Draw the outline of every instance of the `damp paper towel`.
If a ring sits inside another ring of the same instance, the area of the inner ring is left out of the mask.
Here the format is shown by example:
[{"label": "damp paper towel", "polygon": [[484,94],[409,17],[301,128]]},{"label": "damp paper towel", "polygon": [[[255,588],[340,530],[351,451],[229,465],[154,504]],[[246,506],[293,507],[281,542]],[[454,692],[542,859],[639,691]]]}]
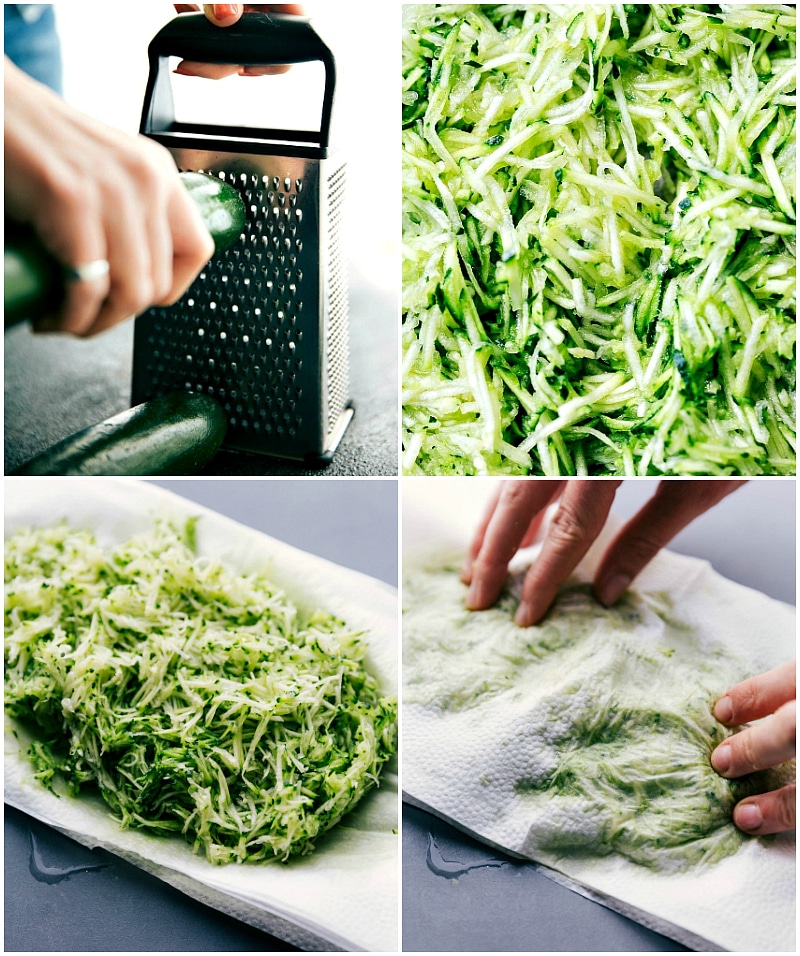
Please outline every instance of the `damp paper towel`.
[{"label": "damp paper towel", "polygon": [[[324,837],[311,855],[282,863],[211,865],[180,840],[159,839],[140,831],[120,829],[101,800],[55,797],[33,778],[33,768],[25,755],[26,745],[12,736],[7,718],[5,738],[5,801],[90,847],[102,846],[204,903],[309,951],[392,951],[397,949],[397,826],[398,792],[395,760],[383,768],[380,787],[368,793],[354,811]],[[123,481],[6,481],[5,495],[6,535],[23,526],[45,526],[67,519],[72,526],[92,529],[101,544],[112,545],[142,531],[157,516],[180,522],[198,514],[197,537],[199,553],[213,555],[241,573],[262,571],[300,607],[318,607],[330,611],[365,632],[369,648],[367,663],[386,693],[397,693],[397,592],[385,584],[289,546],[145,482]]]},{"label": "damp paper towel", "polygon": [[[618,852],[594,857],[564,851],[564,845],[603,840],[603,821],[615,818],[633,796],[613,798],[604,787],[642,778],[635,770],[643,761],[667,778],[683,744],[663,755],[647,743],[656,731],[636,722],[636,699],[660,703],[663,722],[672,711],[697,713],[705,700],[705,725],[710,725],[707,702],[736,682],[794,657],[795,609],[720,577],[706,562],[663,551],[637,579],[632,593],[615,612],[606,612],[589,597],[587,585],[615,526],[614,518],[581,564],[545,621],[538,628],[518,629],[511,623],[524,570],[535,557],[536,548],[519,553],[512,567],[511,593],[493,610],[471,614],[462,608],[466,591],[457,576],[480,506],[459,490],[447,501],[433,501],[432,489],[413,488],[422,494],[404,499],[403,672],[403,798],[438,815],[486,843],[546,866],[544,872],[560,883],[696,950],[794,951],[795,879],[794,834],[758,839],[740,836],[731,824],[696,844],[695,855],[722,845],[726,854],[717,863],[698,865],[691,851],[676,849],[664,854],[664,870],[648,865],[653,846],[622,838]],[[670,816],[670,802],[660,804],[667,819],[658,817],[656,800],[632,824],[667,835],[682,811]],[[611,700],[633,725],[631,735],[616,746],[603,734]],[[553,800],[536,788],[560,766],[565,786]],[[714,772],[704,777],[704,789],[721,784]],[[582,735],[592,740],[570,749],[569,741]],[[706,808],[706,793],[692,795]]]}]

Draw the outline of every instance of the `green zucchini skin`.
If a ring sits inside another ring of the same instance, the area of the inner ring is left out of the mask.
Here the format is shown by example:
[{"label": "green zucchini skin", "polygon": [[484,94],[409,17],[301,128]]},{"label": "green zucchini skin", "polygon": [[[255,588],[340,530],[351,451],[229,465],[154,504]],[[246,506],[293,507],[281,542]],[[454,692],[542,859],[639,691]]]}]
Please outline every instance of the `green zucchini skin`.
[{"label": "green zucchini skin", "polygon": [[[4,252],[4,309],[6,326],[28,319],[38,318],[47,311],[57,309],[63,286],[63,279],[61,267],[40,245],[30,230],[7,223]],[[235,187],[210,175],[192,172],[183,172],[179,174],[184,186],[198,208],[204,223],[215,242],[215,255],[229,248],[241,237],[246,221],[246,209],[241,195]]]},{"label": "green zucchini skin", "polygon": [[57,307],[62,280],[60,271],[54,262],[37,243],[33,235],[26,230],[11,235],[8,223],[4,251],[4,306],[6,326],[43,313]]},{"label": "green zucchini skin", "polygon": [[246,224],[246,212],[243,198],[235,187],[207,174],[192,172],[183,172],[179,174],[184,186],[200,211],[204,223],[215,243],[215,254],[230,248],[240,237]]},{"label": "green zucchini skin", "polygon": [[144,403],[66,438],[11,474],[17,475],[108,476],[182,475],[195,473],[213,457],[223,440],[227,427],[227,418],[220,404],[209,396],[186,392],[176,392]]}]

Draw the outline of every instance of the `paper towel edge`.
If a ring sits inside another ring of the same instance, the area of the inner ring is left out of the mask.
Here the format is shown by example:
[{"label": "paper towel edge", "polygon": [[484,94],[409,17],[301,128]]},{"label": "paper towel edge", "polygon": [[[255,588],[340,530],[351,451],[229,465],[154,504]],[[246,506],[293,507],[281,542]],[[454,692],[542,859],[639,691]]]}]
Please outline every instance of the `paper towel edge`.
[{"label": "paper towel edge", "polygon": [[[278,908],[273,906],[267,911],[251,904],[237,895],[229,893],[246,911],[246,915],[225,914],[305,950],[320,952],[333,951],[340,952],[351,951],[364,952],[369,951],[349,940],[312,923],[284,912],[278,912]],[[81,832],[50,821],[41,819],[22,803],[5,794],[4,803],[16,809],[40,823],[90,849],[99,848],[168,884],[180,892],[218,912],[222,912],[209,887],[180,872],[156,863],[136,853],[117,846],[110,847],[103,841]],[[272,915],[279,925],[277,929],[269,921],[258,918]]]},{"label": "paper towel edge", "polygon": [[[171,502],[180,511],[188,511],[200,518],[207,516],[214,521],[224,523],[231,531],[249,538],[261,539],[314,565],[316,573],[329,568],[345,574],[355,589],[371,590],[384,601],[393,602],[397,608],[398,588],[366,573],[298,547],[257,528],[250,526],[176,492],[145,480],[132,478],[111,480],[93,478],[93,485],[116,496],[126,485],[151,500],[154,511],[161,507],[167,511]],[[233,893],[229,893],[249,914],[232,917],[308,951],[353,951],[358,952],[383,951],[383,945],[366,947],[299,915],[284,912],[271,901],[269,909],[259,908]],[[41,817],[22,801],[18,802],[5,793],[4,802],[30,817],[87,847],[99,847],[154,876],[188,896],[219,912],[224,912],[215,901],[211,889],[188,875],[116,845],[109,846],[92,836]],[[399,691],[399,672],[394,675],[394,686],[386,689],[396,695]],[[272,917],[285,928],[277,931],[265,917]],[[80,483],[83,479],[55,479],[60,484]],[[398,645],[396,613],[391,639]],[[6,510],[14,508],[13,500],[5,502]],[[391,762],[396,764],[399,756],[395,753]],[[6,536],[14,531],[6,527]]]},{"label": "paper towel edge", "polygon": [[402,792],[403,803],[424,811],[441,820],[459,831],[502,854],[529,864],[550,880],[598,904],[640,924],[650,930],[661,934],[695,951],[714,952],[725,952],[730,951],[710,940],[636,907],[630,906],[623,908],[615,898],[602,893],[563,874],[557,870],[523,855],[509,850],[496,843],[438,810],[406,790]]}]

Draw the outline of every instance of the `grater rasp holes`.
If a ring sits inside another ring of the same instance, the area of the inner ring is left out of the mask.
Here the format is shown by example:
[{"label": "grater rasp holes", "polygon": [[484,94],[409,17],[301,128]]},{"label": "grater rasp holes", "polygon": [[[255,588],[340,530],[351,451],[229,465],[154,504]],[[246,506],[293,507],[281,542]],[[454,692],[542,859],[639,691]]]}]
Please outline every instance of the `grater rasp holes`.
[{"label": "grater rasp holes", "polygon": [[[344,406],[332,410],[329,366],[340,364],[329,355],[331,309],[330,278],[327,271],[330,249],[328,222],[331,203],[327,184],[335,182],[330,175],[320,176],[324,166],[291,160],[205,153],[203,162],[174,150],[177,166],[205,172],[233,184],[244,198],[247,218],[240,243],[214,258],[183,300],[164,311],[153,309],[140,324],[166,334],[168,343],[163,360],[144,347],[145,330],[134,364],[134,389],[141,393],[150,388],[157,373],[161,388],[185,388],[216,396],[229,417],[228,447],[304,457],[328,450],[328,437],[339,423]],[[288,175],[262,175],[264,164],[286,165]],[[346,369],[335,391],[347,398]],[[324,234],[325,259],[316,261],[316,247]],[[334,297],[333,312],[339,312],[338,299]],[[347,362],[347,342],[340,351]],[[163,378],[154,364],[164,364]],[[222,171],[216,163],[231,163]]]}]

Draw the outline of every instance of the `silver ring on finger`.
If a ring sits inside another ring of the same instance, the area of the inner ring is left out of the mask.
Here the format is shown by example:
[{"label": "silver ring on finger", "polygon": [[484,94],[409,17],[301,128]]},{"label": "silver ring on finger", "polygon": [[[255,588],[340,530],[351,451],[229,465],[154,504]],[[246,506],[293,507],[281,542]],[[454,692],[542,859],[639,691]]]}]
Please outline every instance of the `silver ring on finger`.
[{"label": "silver ring on finger", "polygon": [[93,281],[107,277],[110,270],[110,266],[108,260],[102,259],[98,259],[78,266],[63,266],[64,280],[72,282],[88,282]]}]

